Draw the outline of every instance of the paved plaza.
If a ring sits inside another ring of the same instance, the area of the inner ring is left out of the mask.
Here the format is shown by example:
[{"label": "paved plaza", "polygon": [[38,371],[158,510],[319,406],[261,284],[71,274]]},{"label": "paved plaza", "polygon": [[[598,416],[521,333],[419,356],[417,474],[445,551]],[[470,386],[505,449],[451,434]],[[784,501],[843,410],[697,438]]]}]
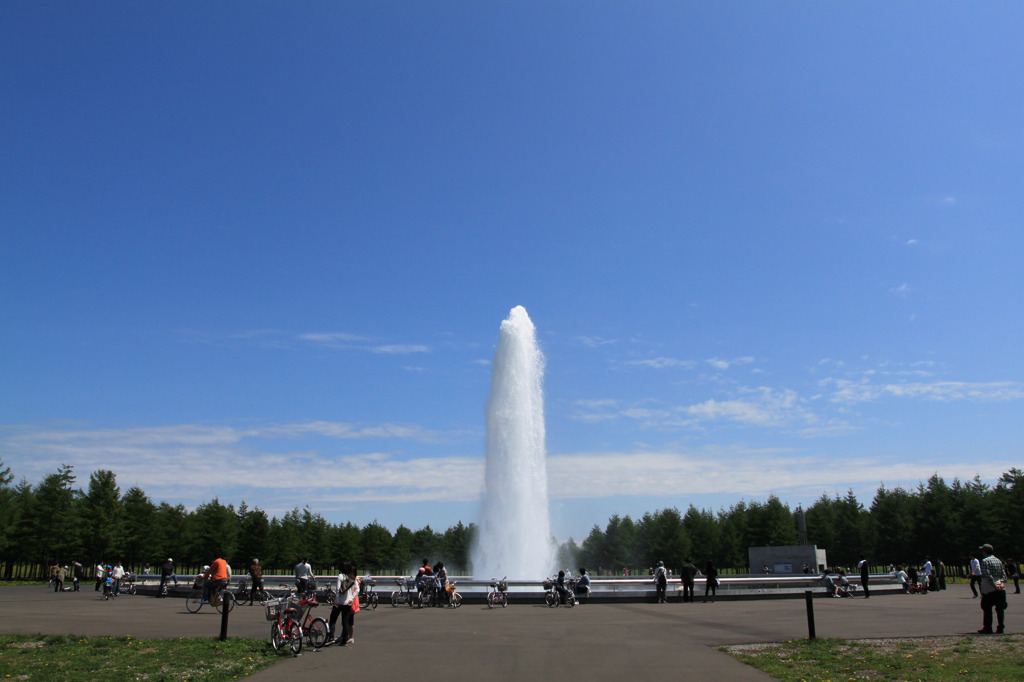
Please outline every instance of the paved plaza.
[{"label": "paved plaza", "polygon": [[[297,658],[283,655],[281,663],[250,678],[262,682],[311,678],[384,680],[416,678],[449,680],[510,679],[665,679],[694,674],[708,679],[761,680],[772,679],[716,650],[721,645],[784,640],[808,636],[805,599],[740,600],[697,603],[590,603],[571,609],[511,602],[508,608],[491,610],[480,604],[466,604],[458,609],[414,609],[387,605],[357,614],[354,646],[302,652]],[[90,586],[78,593],[54,593],[40,586],[0,587],[0,633],[66,633],[87,636],[113,635],[145,638],[218,637],[221,617],[206,605],[199,614],[188,614],[183,599],[127,596],[104,602]],[[817,637],[859,638],[972,634],[981,626],[981,610],[966,585],[951,585],[947,591],[918,596],[895,594],[849,599],[815,598],[813,602]],[[261,606],[239,606],[230,614],[229,636],[269,640],[269,627]],[[1007,631],[1020,632],[1015,619],[1019,595],[1010,594]],[[320,615],[329,616],[329,607],[319,607]]]}]

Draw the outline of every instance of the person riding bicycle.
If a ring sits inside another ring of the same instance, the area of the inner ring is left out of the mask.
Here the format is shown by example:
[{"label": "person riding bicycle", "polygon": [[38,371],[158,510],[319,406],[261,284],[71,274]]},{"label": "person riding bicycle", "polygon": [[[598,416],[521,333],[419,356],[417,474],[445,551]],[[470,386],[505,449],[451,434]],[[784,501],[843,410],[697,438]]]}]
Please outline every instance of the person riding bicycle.
[{"label": "person riding bicycle", "polygon": [[433,571],[428,562],[428,559],[424,558],[421,566],[418,571],[414,581],[418,592],[421,596],[425,588],[425,583],[428,578],[433,578]]},{"label": "person riding bicycle", "polygon": [[203,587],[202,603],[209,603],[212,595],[218,590],[228,585],[231,574],[230,568],[227,563],[222,557],[218,556],[205,571],[202,576],[206,581]]},{"label": "person riding bicycle", "polygon": [[559,603],[566,603],[569,597],[569,590],[565,585],[565,571],[560,569],[556,583],[556,587],[559,597]]},{"label": "person riding bicycle", "polygon": [[175,570],[172,558],[168,558],[166,562],[161,567],[160,595],[166,595],[165,589],[169,578],[173,581],[176,587],[177,583]]}]

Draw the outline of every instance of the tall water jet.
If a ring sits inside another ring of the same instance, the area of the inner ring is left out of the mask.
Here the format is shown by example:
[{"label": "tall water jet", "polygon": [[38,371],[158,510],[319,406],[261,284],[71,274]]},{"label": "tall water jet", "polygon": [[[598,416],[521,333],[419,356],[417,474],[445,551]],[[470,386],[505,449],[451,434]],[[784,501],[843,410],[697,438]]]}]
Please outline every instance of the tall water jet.
[{"label": "tall water jet", "polygon": [[471,558],[473,574],[476,578],[502,577],[536,579],[546,576],[553,567],[555,554],[550,532],[545,443],[545,430],[542,387],[544,358],[537,345],[534,325],[523,307],[517,305],[501,324],[499,340],[493,361],[491,386],[486,418],[487,432],[485,486],[482,516]]}]

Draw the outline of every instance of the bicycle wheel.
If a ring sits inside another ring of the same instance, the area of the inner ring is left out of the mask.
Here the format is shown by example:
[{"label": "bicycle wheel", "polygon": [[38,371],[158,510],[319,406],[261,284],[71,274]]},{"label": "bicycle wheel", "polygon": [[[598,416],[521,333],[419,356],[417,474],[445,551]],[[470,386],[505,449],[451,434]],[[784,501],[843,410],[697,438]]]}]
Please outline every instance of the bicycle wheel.
[{"label": "bicycle wheel", "polygon": [[451,599],[451,604],[453,608],[457,608],[461,606],[462,600],[462,595],[456,592],[452,594]]},{"label": "bicycle wheel", "polygon": [[293,654],[297,655],[301,652],[303,641],[303,632],[297,621],[289,620],[287,626],[287,637],[288,645]]},{"label": "bicycle wheel", "polygon": [[502,608],[503,608],[507,607],[508,603],[508,597],[507,593],[503,592],[501,594],[500,600]]},{"label": "bicycle wheel", "polygon": [[136,583],[129,583],[123,591],[129,595],[135,595],[137,590]]},{"label": "bicycle wheel", "polygon": [[264,603],[272,598],[270,594],[265,590],[260,589],[253,596],[253,601],[257,601],[261,603]]},{"label": "bicycle wheel", "polygon": [[374,592],[369,595],[368,607],[372,610],[376,610],[379,600],[378,593]]},{"label": "bicycle wheel", "polygon": [[230,613],[234,606],[234,593],[225,590],[220,593],[219,598],[215,596],[215,607],[218,613],[222,613],[225,608]]},{"label": "bicycle wheel", "polygon": [[252,604],[252,595],[250,591],[246,589],[240,589],[233,593],[234,595],[234,601],[236,605],[241,605]]},{"label": "bicycle wheel", "polygon": [[271,645],[275,650],[279,650],[284,646],[285,640],[284,634],[282,631],[281,625],[276,621],[271,623]]},{"label": "bicycle wheel", "polygon": [[391,594],[391,602],[393,607],[397,607],[400,602],[401,598],[401,591],[393,591]]},{"label": "bicycle wheel", "polygon": [[493,609],[495,604],[497,600],[494,592],[488,592],[487,597],[487,604],[489,609]]},{"label": "bicycle wheel", "polygon": [[576,603],[575,597],[571,592],[566,598],[565,605],[570,608],[574,607]]},{"label": "bicycle wheel", "polygon": [[315,650],[322,648],[326,643],[329,633],[329,629],[326,620],[321,617],[316,617],[303,632],[307,643],[310,646]]},{"label": "bicycle wheel", "polygon": [[202,607],[202,591],[197,589],[191,591],[187,597],[185,602],[186,608],[190,613],[197,613]]},{"label": "bicycle wheel", "polygon": [[558,600],[554,593],[550,591],[545,593],[545,601],[549,607],[555,607]]}]

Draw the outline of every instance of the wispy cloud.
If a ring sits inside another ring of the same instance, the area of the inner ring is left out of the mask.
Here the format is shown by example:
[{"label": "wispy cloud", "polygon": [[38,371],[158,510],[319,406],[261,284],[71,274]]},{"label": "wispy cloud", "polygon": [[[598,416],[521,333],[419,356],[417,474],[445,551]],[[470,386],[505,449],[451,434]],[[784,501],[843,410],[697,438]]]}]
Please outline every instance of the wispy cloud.
[{"label": "wispy cloud", "polygon": [[754,363],[754,358],[750,356],[746,356],[744,357],[736,358],[731,360],[727,360],[718,358],[711,358],[706,362],[717,369],[726,370],[734,366]]},{"label": "wispy cloud", "polygon": [[608,345],[613,345],[617,343],[617,341],[613,339],[607,339],[595,336],[575,336],[577,342],[583,345],[591,348],[595,348]]},{"label": "wispy cloud", "polygon": [[311,346],[331,350],[365,352],[377,354],[402,355],[432,352],[431,346],[418,343],[383,343],[378,339],[368,336],[344,332],[318,332],[294,333],[275,330],[254,330],[225,334],[220,334],[186,329],[179,334],[186,342],[217,345],[250,344],[269,349],[292,349]]},{"label": "wispy cloud", "polygon": [[948,381],[875,384],[865,379],[861,381],[833,380],[836,389],[830,396],[830,401],[838,403],[856,403],[873,401],[888,397],[901,398],[913,398],[944,402],[964,400],[999,402],[1024,398],[1024,386],[1016,382],[991,382],[987,383]]},{"label": "wispy cloud", "polygon": [[911,291],[911,287],[906,283],[901,284],[890,288],[889,293],[890,295],[898,297],[905,298],[910,295]]},{"label": "wispy cloud", "polygon": [[673,358],[663,357],[649,359],[625,361],[625,365],[635,365],[651,367],[657,369],[676,367],[687,369],[695,367],[697,363],[693,361],[681,360]]},{"label": "wispy cloud", "polygon": [[813,422],[815,418],[801,406],[796,392],[791,390],[776,390],[766,387],[762,387],[755,389],[745,389],[747,395],[736,399],[726,400],[712,400],[682,408],[681,412],[687,417],[699,422],[722,420],[737,422],[741,424],[766,427],[790,424],[795,421]]},{"label": "wispy cloud", "polygon": [[[342,454],[292,447],[282,451],[256,440],[317,434],[338,438],[421,438],[424,429],[391,425],[359,427],[325,422],[237,429],[194,425],[155,428],[78,430],[7,428],[0,430],[0,448],[19,456],[6,462],[19,475],[35,480],[64,462],[74,465],[81,486],[86,476],[99,468],[114,470],[122,489],[137,484],[154,499],[192,507],[218,496],[224,503],[245,500],[276,516],[305,503],[329,517],[332,510],[351,509],[352,505],[403,504],[422,502],[476,502],[484,494],[484,457],[450,455],[402,457],[382,449]],[[923,475],[919,465],[902,457],[845,458],[842,466],[812,454],[786,449],[719,445],[693,449],[599,451],[549,454],[547,461],[551,499],[651,496],[681,497],[706,494],[710,490],[736,499],[774,494],[819,493],[824,490],[918,483]],[[995,479],[1015,463],[991,461],[955,461],[940,464],[944,477]]]}]

